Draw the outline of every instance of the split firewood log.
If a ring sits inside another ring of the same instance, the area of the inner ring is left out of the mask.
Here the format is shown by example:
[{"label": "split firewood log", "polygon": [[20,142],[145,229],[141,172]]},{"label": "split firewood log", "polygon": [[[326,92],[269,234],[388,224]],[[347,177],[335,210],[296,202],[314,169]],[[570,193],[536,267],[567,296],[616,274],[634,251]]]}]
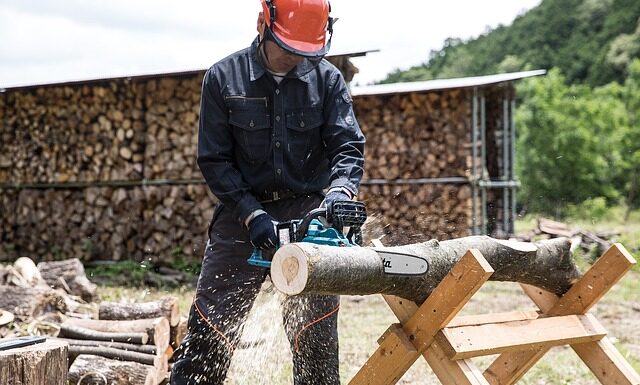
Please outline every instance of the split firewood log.
[{"label": "split firewood log", "polygon": [[65,313],[67,308],[64,298],[57,292],[47,286],[26,287],[22,287],[7,285],[0,285],[0,308],[4,309],[18,316],[23,316],[34,317],[48,312],[57,311]]},{"label": "split firewood log", "polygon": [[168,319],[161,317],[152,319],[128,320],[124,321],[104,320],[80,319],[74,319],[70,318],[65,321],[62,326],[73,326],[80,327],[102,332],[124,332],[128,333],[135,332],[148,334],[148,343],[156,346],[160,352],[164,352],[169,345],[170,329]]},{"label": "split firewood log", "polygon": [[167,318],[171,327],[175,327],[180,321],[180,314],[177,299],[174,297],[165,297],[156,301],[140,303],[127,303],[105,302],[100,303],[99,308],[99,319],[104,320],[131,320],[163,317]]},{"label": "split firewood log", "polygon": [[90,340],[114,342],[119,342],[144,345],[148,342],[149,338],[148,334],[144,332],[111,332],[99,331],[83,327],[71,325],[63,323],[60,327],[58,337],[63,337],[75,339]]},{"label": "split firewood log", "polygon": [[69,385],[101,385],[105,384],[114,385],[157,385],[157,374],[156,369],[149,365],[126,361],[119,361],[97,356],[83,354],[77,357],[69,369]]},{"label": "split firewood log", "polygon": [[418,256],[427,260],[429,268],[427,274],[415,276],[403,276],[384,274],[383,259],[371,247],[336,247],[306,243],[296,243],[285,245],[278,250],[274,256],[271,268],[271,278],[276,288],[288,295],[307,293],[364,295],[378,293],[395,295],[421,304],[467,250],[476,249],[480,251],[496,272],[489,279],[497,281],[511,281],[530,284],[560,295],[567,291],[580,275],[569,251],[571,243],[564,237],[533,243],[497,240],[486,236],[472,236],[439,242],[435,240],[417,244],[382,248],[387,251]]},{"label": "split firewood log", "polygon": [[67,343],[71,346],[79,346],[98,347],[113,348],[127,351],[136,352],[154,355],[157,355],[158,353],[157,347],[153,345],[145,345],[130,343],[117,342],[113,341],[91,340],[82,339],[60,338],[55,338],[55,340],[59,340]]},{"label": "split firewood log", "polygon": [[71,294],[79,296],[84,300],[88,302],[92,302],[96,294],[96,290],[97,286],[88,280],[85,273],[84,267],[81,261],[76,258],[62,261],[43,262],[39,263],[37,267],[47,284],[55,288],[62,288],[66,290]]},{"label": "split firewood log", "polygon": [[188,317],[181,317],[177,326],[171,327],[170,334],[170,345],[173,349],[177,349],[186,335],[187,333],[188,321]]}]

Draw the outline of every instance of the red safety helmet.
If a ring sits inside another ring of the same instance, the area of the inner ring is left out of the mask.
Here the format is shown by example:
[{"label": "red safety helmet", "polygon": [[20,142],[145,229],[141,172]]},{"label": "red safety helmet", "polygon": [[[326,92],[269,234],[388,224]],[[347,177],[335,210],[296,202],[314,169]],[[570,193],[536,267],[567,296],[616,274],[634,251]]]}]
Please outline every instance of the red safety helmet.
[{"label": "red safety helmet", "polygon": [[[293,54],[311,58],[323,57],[329,51],[333,29],[334,18],[329,17],[330,5],[327,0],[261,0],[267,28],[266,32],[271,39],[283,49]],[[326,31],[330,33],[327,41]]]}]

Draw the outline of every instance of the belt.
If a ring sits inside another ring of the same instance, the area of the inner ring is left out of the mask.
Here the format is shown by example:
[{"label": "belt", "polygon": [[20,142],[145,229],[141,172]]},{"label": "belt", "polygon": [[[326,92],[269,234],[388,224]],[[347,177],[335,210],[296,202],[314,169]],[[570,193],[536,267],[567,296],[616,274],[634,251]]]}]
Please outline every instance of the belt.
[{"label": "belt", "polygon": [[312,193],[297,193],[290,190],[282,190],[263,194],[257,194],[256,199],[261,203],[267,203],[282,200],[292,199],[308,195]]}]

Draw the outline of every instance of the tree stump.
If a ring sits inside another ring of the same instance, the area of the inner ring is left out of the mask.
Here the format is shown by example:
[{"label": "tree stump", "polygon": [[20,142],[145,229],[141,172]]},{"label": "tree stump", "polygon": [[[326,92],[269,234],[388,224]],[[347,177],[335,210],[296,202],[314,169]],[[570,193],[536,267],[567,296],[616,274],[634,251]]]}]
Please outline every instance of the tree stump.
[{"label": "tree stump", "polygon": [[0,384],[7,385],[67,385],[68,367],[67,368],[68,348],[68,343],[60,341],[48,340],[43,343],[33,345],[4,351],[0,351]]}]

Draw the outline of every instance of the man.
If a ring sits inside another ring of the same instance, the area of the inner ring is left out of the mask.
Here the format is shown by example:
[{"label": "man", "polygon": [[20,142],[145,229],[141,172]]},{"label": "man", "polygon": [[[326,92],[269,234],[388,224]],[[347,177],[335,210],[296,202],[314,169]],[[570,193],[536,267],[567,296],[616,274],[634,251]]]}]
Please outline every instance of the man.
[{"label": "man", "polygon": [[[258,36],[250,47],[234,54],[213,65],[204,75],[199,128],[198,163],[209,187],[219,200],[209,227],[209,237],[188,325],[188,334],[177,351],[170,384],[222,384],[240,336],[241,327],[269,271],[246,263],[253,246],[263,250],[267,258],[272,257],[277,240],[274,223],[300,217],[322,204],[332,208],[333,202],[353,199],[357,193],[363,170],[364,137],[354,116],[350,95],[339,71],[322,57],[329,51],[333,24],[327,0],[263,0],[258,19]],[[284,326],[292,348],[295,385],[339,384],[337,322],[338,296],[290,296],[283,304]],[[328,189],[325,198],[321,192]]]}]

